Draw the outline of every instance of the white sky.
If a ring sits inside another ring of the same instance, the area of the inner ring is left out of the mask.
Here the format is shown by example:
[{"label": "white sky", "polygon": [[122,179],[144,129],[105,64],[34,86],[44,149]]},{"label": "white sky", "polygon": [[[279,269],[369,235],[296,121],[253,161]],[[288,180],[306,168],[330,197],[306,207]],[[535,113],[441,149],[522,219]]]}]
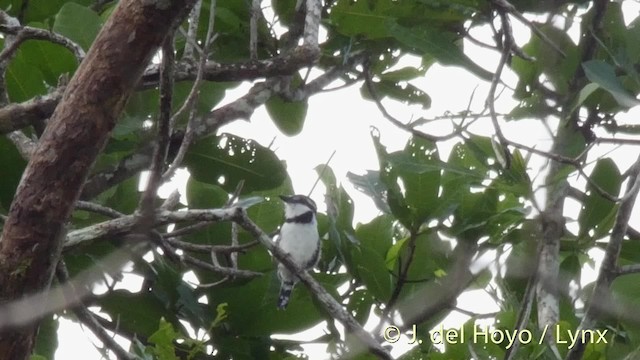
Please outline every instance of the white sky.
[{"label": "white sky", "polygon": [[[298,136],[290,137],[282,135],[269,118],[264,107],[260,107],[249,122],[237,121],[223,128],[222,132],[229,132],[256,140],[266,146],[275,138],[273,147],[279,157],[287,162],[288,170],[297,193],[307,194],[317,177],[313,169],[326,161],[335,149],[336,153],[330,164],[339,182],[344,185],[355,204],[355,218],[357,222],[367,222],[379,213],[370,199],[353,188],[346,178],[347,171],[362,174],[367,170],[378,170],[378,162],[370,137],[370,127],[375,126],[380,130],[382,143],[391,151],[402,148],[409,137],[406,132],[399,130],[383,118],[373,103],[360,98],[359,85],[348,88],[316,95],[310,99],[307,118],[303,131]],[[387,110],[397,118],[407,121],[423,116],[430,117],[441,115],[446,111],[457,112],[465,109],[472,93],[477,86],[471,111],[478,111],[483,108],[489,86],[460,68],[435,65],[430,69],[425,77],[411,83],[431,95],[432,107],[427,111],[397,103],[386,101]],[[67,359],[76,357],[80,354],[87,359],[99,359],[100,355],[89,341],[93,336],[90,331],[83,331],[75,324],[62,318],[61,325],[62,333],[56,359]],[[520,121],[506,123],[502,131],[511,140],[533,145],[542,150],[548,149],[551,144],[549,136],[538,121]],[[479,312],[493,312],[498,310],[493,300],[481,290],[461,294],[458,305],[468,310]],[[497,54],[465,42],[465,49],[473,60],[493,72],[498,60]],[[619,165],[623,172],[637,156],[637,149],[626,148],[609,154]],[[508,90],[504,95],[496,101],[497,112],[506,112],[515,105]],[[523,46],[528,40],[528,32],[519,22],[512,20],[517,43]],[[488,119],[471,128],[474,133],[492,136],[493,130]],[[323,212],[324,205],[324,188],[319,183],[312,196]],[[624,11],[632,19],[639,14],[640,4],[626,1]],[[249,85],[243,85],[229,93],[224,101],[229,102],[244,94]],[[456,326],[467,318],[455,313],[445,321],[445,326]],[[438,144],[442,159],[446,159],[451,148],[458,140],[454,140],[445,144]],[[502,80],[514,87],[517,77],[506,68]],[[565,215],[575,217],[578,209],[576,203],[566,208]],[[586,269],[583,274],[583,281],[595,278],[595,270]],[[531,164],[530,176],[543,166],[543,162],[538,161]],[[477,30],[476,38],[487,39],[488,28]],[[640,113],[637,107],[627,115],[629,119],[637,119]],[[417,58],[407,58],[403,65],[419,65]],[[393,354],[398,355],[405,350],[405,346],[399,345],[394,348]],[[444,134],[449,130],[448,126],[438,131]],[[601,254],[594,250],[593,255],[601,259]],[[543,199],[544,194],[537,193],[539,200]],[[175,185],[184,188],[184,181]],[[550,122],[551,129],[555,129],[555,124]],[[325,351],[324,347],[313,350]]]}]

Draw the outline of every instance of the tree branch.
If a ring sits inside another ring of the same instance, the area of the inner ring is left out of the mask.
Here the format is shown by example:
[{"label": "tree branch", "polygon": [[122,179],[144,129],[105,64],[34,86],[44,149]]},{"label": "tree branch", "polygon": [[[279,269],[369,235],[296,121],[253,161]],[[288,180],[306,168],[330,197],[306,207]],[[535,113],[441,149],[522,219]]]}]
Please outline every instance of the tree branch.
[{"label": "tree branch", "polygon": [[31,125],[36,122],[41,121],[50,117],[62,97],[65,88],[58,88],[46,95],[34,98],[18,104],[14,103],[0,108],[0,134],[6,134],[23,128]]}]

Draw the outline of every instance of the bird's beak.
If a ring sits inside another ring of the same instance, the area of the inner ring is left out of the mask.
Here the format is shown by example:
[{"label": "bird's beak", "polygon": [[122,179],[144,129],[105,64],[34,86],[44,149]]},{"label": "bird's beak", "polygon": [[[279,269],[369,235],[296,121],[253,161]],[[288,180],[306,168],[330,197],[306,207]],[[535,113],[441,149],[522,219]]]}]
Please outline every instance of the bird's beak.
[{"label": "bird's beak", "polygon": [[291,200],[292,196],[281,195],[279,196],[285,203],[289,203]]}]

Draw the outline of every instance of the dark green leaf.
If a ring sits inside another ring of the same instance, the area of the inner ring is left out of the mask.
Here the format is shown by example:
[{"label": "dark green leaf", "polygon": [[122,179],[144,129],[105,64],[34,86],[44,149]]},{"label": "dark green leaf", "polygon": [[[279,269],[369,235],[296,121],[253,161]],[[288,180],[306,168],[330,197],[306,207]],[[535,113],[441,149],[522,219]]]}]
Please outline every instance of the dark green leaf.
[{"label": "dark green leaf", "polygon": [[19,50],[7,68],[5,75],[8,97],[13,102],[22,102],[38,95],[43,95],[47,93],[45,77],[41,70],[29,62],[26,57],[21,54],[23,53]]},{"label": "dark green leaf", "polygon": [[375,218],[370,222],[366,224],[360,224],[356,229],[355,234],[359,241],[359,246],[367,247],[384,258],[392,244],[393,228],[393,217],[388,215],[382,215]]},{"label": "dark green leaf", "polygon": [[[587,184],[587,197],[584,202],[578,218],[578,222],[580,226],[580,231],[579,236],[586,236],[591,230],[596,230],[601,236],[605,235],[613,224],[609,221],[606,221],[617,208],[615,204],[601,196],[597,191],[592,183],[612,196],[617,197],[619,193],[622,181],[622,177],[616,165],[612,159],[608,158],[599,159],[589,177],[591,182]],[[607,228],[601,228],[606,224]]]},{"label": "dark green leaf", "polygon": [[219,208],[226,204],[229,198],[229,194],[220,187],[220,186],[198,181],[192,177],[190,177],[187,183],[187,191],[186,195],[189,208],[196,209],[204,209]]},{"label": "dark green leaf", "polygon": [[[405,191],[404,195],[406,203],[409,207],[412,213],[412,219],[414,226],[417,226],[426,220],[431,216],[433,210],[437,208],[439,204],[438,197],[440,186],[441,170],[437,169],[417,172],[398,169],[397,174],[403,183]],[[405,159],[417,164],[427,166],[440,164],[439,154],[436,145],[430,141],[415,137],[411,137],[404,150],[400,153],[390,154],[390,163],[395,167],[396,163],[396,159]]]},{"label": "dark green leaf", "polygon": [[207,137],[198,141],[191,146],[185,158],[185,163],[194,178],[199,181],[220,186],[228,192],[232,192],[240,181],[244,180],[244,191],[264,190],[277,187],[284,181],[286,174],[283,164],[271,150],[262,146],[253,140],[243,138],[229,134],[220,135]]},{"label": "dark green leaf", "polygon": [[385,262],[386,266],[389,271],[397,271],[398,260],[400,256],[401,251],[404,247],[405,243],[408,239],[407,237],[400,239],[393,244],[389,249],[387,253],[385,258]]},{"label": "dark green leaf", "polygon": [[392,281],[391,276],[388,272],[385,265],[385,257],[366,245],[352,246],[351,256],[355,265],[356,274],[362,282],[376,299],[381,302],[387,302],[390,296],[392,289]]},{"label": "dark green leaf", "polygon": [[544,74],[550,81],[555,89],[561,94],[565,94],[568,90],[568,85],[575,73],[579,60],[580,55],[577,47],[565,30],[556,27],[552,24],[536,24],[539,30],[545,34],[552,42],[564,52],[565,56],[562,55],[545,41],[541,40],[539,36],[532,36],[528,44],[523,47],[523,52],[536,59],[532,61],[525,60],[519,57],[514,57],[512,63],[512,68],[519,76],[519,81],[516,90],[516,97],[522,99],[532,95],[532,89],[536,89],[540,74]]},{"label": "dark green leaf", "polygon": [[281,131],[286,135],[291,136],[299,134],[302,130],[306,116],[308,107],[308,102],[306,99],[302,101],[287,101],[278,96],[272,96],[265,104],[268,113],[280,131]]},{"label": "dark green leaf", "polygon": [[623,87],[622,84],[615,74],[614,68],[610,65],[600,60],[591,60],[582,64],[585,74],[590,81],[597,84],[611,94],[621,106],[628,108],[638,105],[640,102],[636,97]]},{"label": "dark green leaf", "polygon": [[4,136],[0,136],[0,164],[3,164],[0,168],[0,206],[6,210],[8,210],[12,201],[23,171],[26,166],[26,162],[21,156],[13,144]]},{"label": "dark green leaf", "polygon": [[[195,103],[196,109],[195,116],[203,116],[208,113],[224,98],[227,89],[234,87],[238,83],[226,82],[216,82],[202,81],[198,87],[198,97]],[[176,110],[182,106],[193,88],[193,82],[189,81],[175,83],[172,101],[172,106]],[[177,119],[178,123],[182,123],[186,124],[189,115],[189,111],[184,111],[181,116]],[[157,111],[157,107],[158,101],[150,104],[153,112]]]},{"label": "dark green leaf", "polygon": [[56,16],[55,22],[53,26],[53,31],[70,39],[82,47],[87,52],[98,33],[102,24],[100,16],[95,12],[87,7],[72,2],[68,2],[62,7]]},{"label": "dark green leaf", "polygon": [[[424,109],[428,109],[431,105],[431,98],[427,93],[408,83],[400,84],[396,82],[383,80],[379,82],[373,81],[372,84],[375,90],[376,95],[382,98],[388,97],[410,105],[420,105]],[[366,99],[374,99],[369,93],[368,86],[364,85],[361,88],[361,94]]]},{"label": "dark green leaf", "polygon": [[174,329],[172,325],[163,318],[161,318],[158,330],[149,337],[149,342],[155,344],[154,353],[159,360],[177,360],[178,358],[175,354],[174,342],[178,341],[179,335]]},{"label": "dark green leaf", "polygon": [[366,175],[359,175],[349,172],[347,173],[347,177],[352,183],[356,189],[371,197],[378,209],[385,213],[390,213],[390,209],[385,200],[386,194],[386,188],[380,181],[379,171],[375,171],[367,170]]},{"label": "dark green leaf", "polygon": [[402,4],[397,2],[395,4],[390,1],[381,1],[376,3],[364,1],[354,1],[340,0],[332,7],[331,16],[331,22],[336,28],[339,33],[348,36],[352,36],[363,35],[369,39],[376,39],[389,36],[384,24],[386,19],[392,16],[393,9],[402,7]]},{"label": "dark green leaf", "polygon": [[64,74],[72,75],[77,66],[77,62],[73,54],[66,48],[47,41],[35,40],[30,40],[23,43],[20,47],[20,56],[24,56],[27,63],[34,66],[40,70],[48,86],[57,86],[59,77]]},{"label": "dark green leaf", "polygon": [[34,353],[41,356],[45,359],[54,359],[56,351],[58,347],[58,337],[59,321],[52,316],[48,316],[40,322],[37,335]]},{"label": "dark green leaf", "polygon": [[395,83],[399,81],[407,81],[412,80],[419,77],[424,76],[426,71],[424,69],[420,69],[413,67],[403,67],[403,68],[396,70],[386,72],[380,75],[380,80],[387,81]]},{"label": "dark green leaf", "polygon": [[132,213],[137,207],[140,194],[138,188],[139,180],[136,176],[124,181],[115,187],[115,192],[107,200],[105,204],[106,205],[114,209],[127,214]]},{"label": "dark green leaf", "polygon": [[355,291],[349,298],[349,302],[347,306],[347,309],[354,317],[360,324],[365,324],[370,314],[370,310],[374,302],[374,299],[368,291],[363,289],[360,289]]},{"label": "dark green leaf", "polygon": [[450,33],[446,33],[440,30],[426,26],[408,28],[403,26],[392,20],[387,20],[385,24],[390,35],[402,43],[420,52],[420,54],[425,53],[431,55],[439,62],[444,65],[452,65],[461,66],[475,75],[487,81],[492,81],[493,74],[478,65],[466,55],[462,49],[455,44],[455,38]]},{"label": "dark green leaf", "polygon": [[132,333],[147,337],[156,332],[158,318],[173,316],[171,311],[167,311],[167,309],[156,297],[149,293],[132,293],[126,290],[115,290],[99,298],[97,303],[101,308],[101,310],[108,314],[119,327]]}]

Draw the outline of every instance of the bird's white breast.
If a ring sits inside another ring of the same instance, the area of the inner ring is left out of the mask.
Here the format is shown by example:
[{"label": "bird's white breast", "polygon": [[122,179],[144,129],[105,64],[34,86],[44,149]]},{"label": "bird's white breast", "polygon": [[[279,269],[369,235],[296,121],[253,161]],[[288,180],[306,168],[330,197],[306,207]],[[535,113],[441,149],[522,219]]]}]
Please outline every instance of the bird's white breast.
[{"label": "bird's white breast", "polygon": [[307,265],[314,255],[319,244],[319,237],[317,229],[317,224],[315,219],[310,223],[286,223],[281,227],[279,246],[286,252],[288,252],[299,265]]}]

